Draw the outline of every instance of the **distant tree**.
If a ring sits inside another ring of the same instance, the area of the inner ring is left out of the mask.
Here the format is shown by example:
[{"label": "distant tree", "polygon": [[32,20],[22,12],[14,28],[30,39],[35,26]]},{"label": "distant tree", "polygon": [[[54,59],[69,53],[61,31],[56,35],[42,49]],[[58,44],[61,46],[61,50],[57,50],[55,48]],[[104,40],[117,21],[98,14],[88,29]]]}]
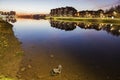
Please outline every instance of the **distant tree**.
[{"label": "distant tree", "polygon": [[16,15],[16,12],[14,11],[10,11],[10,15]]},{"label": "distant tree", "polygon": [[119,5],[115,7],[115,9],[119,14],[120,12],[120,5]]},{"label": "distant tree", "polygon": [[[110,9],[106,10],[106,14],[108,14],[112,16],[119,17],[120,17],[120,5],[116,5],[118,6],[111,7]],[[120,0],[119,1],[120,3]]]},{"label": "distant tree", "polygon": [[120,0],[118,0],[118,4],[120,5]]}]

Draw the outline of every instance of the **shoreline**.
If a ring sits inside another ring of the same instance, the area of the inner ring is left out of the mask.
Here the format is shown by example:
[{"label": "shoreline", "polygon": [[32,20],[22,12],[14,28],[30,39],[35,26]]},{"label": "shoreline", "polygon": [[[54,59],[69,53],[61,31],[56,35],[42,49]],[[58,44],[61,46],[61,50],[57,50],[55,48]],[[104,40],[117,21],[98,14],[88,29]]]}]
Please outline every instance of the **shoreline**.
[{"label": "shoreline", "polygon": [[0,27],[9,27],[7,26],[13,27],[13,25],[1,19],[0,20]]},{"label": "shoreline", "polygon": [[46,19],[60,20],[67,21],[81,21],[90,22],[94,22],[107,23],[120,23],[120,18],[113,18],[115,19],[109,18],[87,18],[73,17],[46,17]]}]

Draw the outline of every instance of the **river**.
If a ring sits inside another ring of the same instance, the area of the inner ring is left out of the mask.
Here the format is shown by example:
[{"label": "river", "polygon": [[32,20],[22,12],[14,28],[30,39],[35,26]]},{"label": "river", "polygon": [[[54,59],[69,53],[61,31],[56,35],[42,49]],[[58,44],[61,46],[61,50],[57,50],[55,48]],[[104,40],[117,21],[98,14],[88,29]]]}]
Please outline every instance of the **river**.
[{"label": "river", "polygon": [[[42,20],[22,19],[18,19],[17,22],[13,23],[13,27],[12,29],[17,40],[20,44],[19,43],[19,48],[23,50],[23,53],[19,60],[18,64],[16,64],[18,69],[15,70],[17,70],[15,75],[17,79],[26,80],[120,80],[120,28],[120,24],[100,23],[79,22],[73,22],[46,20]],[[62,67],[61,72],[60,74],[52,75],[51,70],[52,70],[58,66],[59,65],[63,66]],[[11,76],[10,73],[12,73],[12,69],[11,72],[6,75]]]}]

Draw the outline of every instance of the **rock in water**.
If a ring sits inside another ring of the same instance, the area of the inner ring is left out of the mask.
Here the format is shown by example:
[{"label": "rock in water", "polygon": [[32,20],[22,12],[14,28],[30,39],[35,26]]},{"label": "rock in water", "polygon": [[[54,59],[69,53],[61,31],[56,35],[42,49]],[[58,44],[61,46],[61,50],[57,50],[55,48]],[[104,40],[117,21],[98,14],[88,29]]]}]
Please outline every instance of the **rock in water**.
[{"label": "rock in water", "polygon": [[22,72],[26,70],[26,68],[24,67],[22,68],[21,69]]},{"label": "rock in water", "polygon": [[55,55],[51,54],[50,57],[53,58],[54,56]]},{"label": "rock in water", "polygon": [[58,65],[58,67],[57,68],[53,68],[51,72],[51,75],[54,76],[61,73],[62,67],[62,65]]},{"label": "rock in water", "polygon": [[62,65],[58,65],[58,69],[62,70],[60,69],[62,69]]},{"label": "rock in water", "polygon": [[28,65],[28,68],[32,68],[32,66],[30,65]]}]

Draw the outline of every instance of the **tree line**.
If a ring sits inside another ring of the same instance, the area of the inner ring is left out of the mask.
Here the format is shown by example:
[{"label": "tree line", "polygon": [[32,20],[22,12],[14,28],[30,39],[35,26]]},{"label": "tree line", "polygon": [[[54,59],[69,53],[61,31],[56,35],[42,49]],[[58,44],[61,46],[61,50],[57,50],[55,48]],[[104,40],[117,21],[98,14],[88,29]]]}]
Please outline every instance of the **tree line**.
[{"label": "tree line", "polygon": [[120,18],[120,5],[116,5],[118,6],[111,7],[110,9],[104,10],[101,9],[97,10],[88,10],[78,11],[73,7],[68,7],[70,6],[64,7],[59,8],[51,9],[50,14],[50,16],[59,17],[66,17],[64,16],[68,17],[72,17],[70,16],[74,17],[78,17],[93,18],[110,18],[108,17],[113,18]]}]

